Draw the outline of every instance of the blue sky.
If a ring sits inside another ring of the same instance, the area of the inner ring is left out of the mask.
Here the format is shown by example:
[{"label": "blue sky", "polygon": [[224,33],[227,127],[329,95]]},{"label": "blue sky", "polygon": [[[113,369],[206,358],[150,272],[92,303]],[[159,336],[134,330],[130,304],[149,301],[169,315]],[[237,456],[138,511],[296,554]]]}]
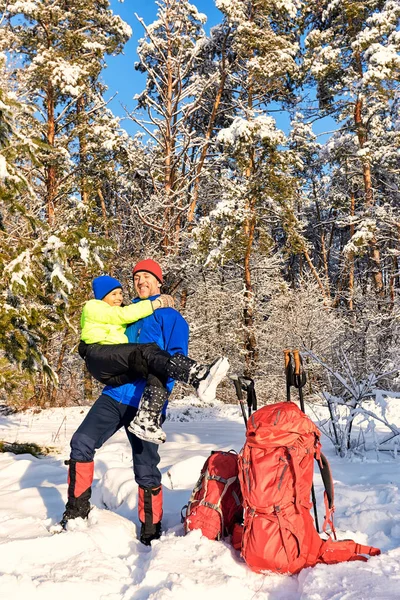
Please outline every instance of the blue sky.
[{"label": "blue sky", "polygon": [[[113,57],[107,57],[107,67],[104,71],[102,77],[109,89],[105,97],[110,98],[116,94],[109,105],[114,114],[125,118],[124,105],[131,112],[135,106],[134,95],[142,91],[145,85],[145,75],[135,71],[134,65],[137,60],[137,50],[138,41],[143,35],[143,28],[136,18],[135,13],[142,18],[146,24],[150,24],[156,19],[157,7],[155,0],[126,0],[122,3],[118,0],[110,0],[111,8],[115,14],[119,15],[129,24],[133,31],[132,37],[126,45],[123,54]],[[207,22],[205,26],[206,32],[214,25],[221,22],[223,15],[215,6],[215,0],[192,0],[200,12],[207,16]],[[314,133],[335,129],[335,125],[333,119],[327,118],[316,122],[313,126]],[[289,115],[284,112],[275,112],[271,115],[276,119],[278,127],[288,133],[289,127]],[[123,126],[131,135],[139,129],[130,119],[124,119]],[[322,136],[321,142],[330,136]]]}]

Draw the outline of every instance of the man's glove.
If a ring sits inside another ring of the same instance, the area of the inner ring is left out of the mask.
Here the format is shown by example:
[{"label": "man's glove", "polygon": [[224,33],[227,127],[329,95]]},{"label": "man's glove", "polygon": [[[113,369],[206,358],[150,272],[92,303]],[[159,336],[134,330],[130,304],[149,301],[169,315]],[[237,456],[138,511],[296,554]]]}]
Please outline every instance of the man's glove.
[{"label": "man's glove", "polygon": [[159,296],[159,297],[152,301],[153,309],[155,310],[159,308],[174,308],[174,302],[173,297],[165,294],[163,294]]}]

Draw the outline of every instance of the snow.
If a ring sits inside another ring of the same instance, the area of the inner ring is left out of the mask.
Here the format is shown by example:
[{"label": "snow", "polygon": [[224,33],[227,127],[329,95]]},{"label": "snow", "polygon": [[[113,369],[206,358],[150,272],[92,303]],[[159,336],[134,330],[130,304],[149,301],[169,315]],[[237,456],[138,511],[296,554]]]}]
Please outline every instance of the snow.
[{"label": "snow", "polygon": [[400,58],[398,55],[398,50],[397,46],[391,44],[385,47],[377,43],[375,44],[371,44],[365,54],[369,61],[368,71],[363,75],[364,82],[367,83],[375,78],[380,79],[378,80],[390,79],[394,70],[397,71],[400,66]]},{"label": "snow", "polygon": [[[7,164],[6,160],[4,156],[0,154],[0,180],[4,180],[9,176],[7,168]],[[0,109],[1,111],[1,106]]]},{"label": "snow", "polygon": [[7,7],[10,12],[14,14],[19,13],[17,12],[24,13],[27,15],[34,15],[38,8],[36,1],[18,0],[11,5]]},{"label": "snow", "polygon": [[26,289],[26,283],[25,279],[27,279],[32,275],[31,266],[31,254],[29,248],[21,253],[13,260],[6,265],[4,269],[5,273],[9,272],[12,273],[10,284],[11,288],[15,282]]},{"label": "snow", "polygon": [[89,260],[90,256],[90,251],[88,241],[86,238],[82,238],[79,243],[79,245],[78,250],[81,258],[85,264],[86,265],[88,265]]},{"label": "snow", "polygon": [[227,128],[221,129],[217,137],[218,141],[222,143],[233,145],[239,142],[247,142],[257,137],[274,145],[285,143],[286,138],[283,132],[276,128],[276,122],[272,117],[261,115],[251,120],[247,120],[243,118],[239,117],[234,118],[232,124]]},{"label": "snow", "polygon": [[362,254],[368,246],[368,245],[374,238],[376,227],[376,222],[372,219],[364,219],[359,225],[358,229],[345,246],[343,251],[345,255],[350,256],[354,254]]},{"label": "snow", "polygon": [[58,236],[54,235],[50,235],[46,243],[43,247],[42,251],[45,253],[51,252],[55,252],[64,247],[65,245],[64,243]]},{"label": "snow", "polygon": [[[45,245],[42,250],[45,254],[55,253],[52,259],[52,271],[50,275],[50,280],[53,281],[53,279],[58,279],[61,284],[66,287],[69,294],[73,288],[73,284],[66,278],[65,273],[65,268],[59,260],[59,251],[63,249],[65,246],[64,242],[57,236],[51,235],[48,239]],[[65,301],[66,299],[61,289],[60,291]]]},{"label": "snow", "polygon": [[53,83],[59,86],[61,93],[68,94],[73,97],[79,96],[83,90],[82,82],[88,74],[87,70],[79,64],[71,64],[57,56],[57,60],[53,67]]},{"label": "snow", "polygon": [[284,0],[276,0],[276,4],[278,9],[281,10],[286,10],[290,17],[294,19],[296,17],[297,11],[301,8],[301,4],[302,4],[301,0],[290,0],[292,1]]},{"label": "snow", "polygon": [[57,262],[53,264],[53,266],[52,271],[50,277],[51,282],[52,280],[57,278],[67,289],[69,294],[70,293],[72,292],[73,286],[72,282],[71,282],[65,277],[65,273],[64,266],[60,263]]},{"label": "snow", "polygon": [[[198,400],[188,398],[171,404],[165,428],[167,441],[160,450],[164,490],[164,534],[149,547],[142,546],[136,538],[137,526],[137,486],[133,480],[130,448],[124,432],[118,432],[97,452],[92,500],[94,506],[88,522],[77,521],[71,530],[53,536],[48,530],[62,515],[67,491],[65,459],[68,455],[70,437],[89,409],[80,407],[49,409],[0,416],[0,438],[10,442],[33,442],[52,448],[51,453],[44,458],[8,453],[0,454],[0,553],[1,597],[10,600],[69,600],[73,597],[89,600],[182,600],[204,598],[215,600],[228,597],[232,600],[361,600],[369,598],[391,600],[399,599],[400,567],[400,530],[399,495],[400,473],[397,460],[389,453],[351,460],[337,458],[329,441],[323,437],[323,450],[330,460],[335,485],[336,505],[335,521],[339,536],[380,547],[383,555],[369,559],[368,563],[353,562],[305,569],[297,576],[252,573],[227,541],[208,541],[197,530],[184,537],[180,517],[181,507],[186,504],[204,461],[213,449],[240,450],[244,440],[244,427],[238,406],[215,402],[205,408]],[[400,423],[400,399],[386,399],[391,420]],[[322,484],[317,472],[314,480],[320,517],[323,513]]]}]

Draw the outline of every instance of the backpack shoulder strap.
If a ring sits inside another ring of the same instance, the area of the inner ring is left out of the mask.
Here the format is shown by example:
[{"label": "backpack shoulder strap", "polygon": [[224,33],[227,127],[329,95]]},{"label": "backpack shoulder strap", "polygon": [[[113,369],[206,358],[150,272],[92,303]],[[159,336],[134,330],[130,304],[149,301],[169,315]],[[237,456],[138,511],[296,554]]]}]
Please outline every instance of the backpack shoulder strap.
[{"label": "backpack shoulder strap", "polygon": [[324,493],[324,499],[326,512],[323,527],[323,531],[325,534],[328,524],[336,541],[336,534],[333,521],[333,515],[335,510],[334,503],[334,488],[332,475],[329,463],[322,451],[317,458],[317,460],[325,490]]}]

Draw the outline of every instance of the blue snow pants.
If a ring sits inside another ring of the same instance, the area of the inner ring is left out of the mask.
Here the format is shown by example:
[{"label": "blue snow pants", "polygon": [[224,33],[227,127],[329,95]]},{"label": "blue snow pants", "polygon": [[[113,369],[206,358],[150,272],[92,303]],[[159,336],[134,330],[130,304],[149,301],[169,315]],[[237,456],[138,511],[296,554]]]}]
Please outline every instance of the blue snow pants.
[{"label": "blue snow pants", "polygon": [[101,447],[110,437],[120,429],[124,427],[132,449],[134,477],[138,485],[145,487],[158,487],[161,483],[161,474],[158,468],[159,460],[158,445],[141,440],[135,436],[128,430],[128,426],[137,412],[137,408],[132,406],[120,403],[103,393],[93,405],[85,418],[72,437],[70,444],[71,448],[70,459],[80,462],[89,462],[94,459],[95,451]]}]

